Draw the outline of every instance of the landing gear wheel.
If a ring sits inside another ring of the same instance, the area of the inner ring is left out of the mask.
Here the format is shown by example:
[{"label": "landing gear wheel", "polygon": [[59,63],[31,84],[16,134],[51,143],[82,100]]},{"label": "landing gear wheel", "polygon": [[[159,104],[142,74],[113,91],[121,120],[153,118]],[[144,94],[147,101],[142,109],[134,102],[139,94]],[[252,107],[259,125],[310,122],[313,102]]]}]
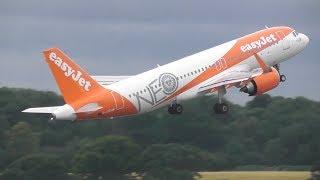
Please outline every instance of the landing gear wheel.
[{"label": "landing gear wheel", "polygon": [[174,110],[170,105],[168,108],[168,113],[171,114],[175,114],[174,111]]},{"label": "landing gear wheel", "polygon": [[169,106],[168,109],[169,114],[181,114],[183,112],[183,108],[182,105],[178,104],[173,104]]},{"label": "landing gear wheel", "polygon": [[285,82],[286,80],[286,76],[284,75],[280,75],[280,82]]},{"label": "landing gear wheel", "polygon": [[177,114],[181,114],[183,112],[183,108],[182,105],[178,104],[177,104],[175,108],[176,115]]},{"label": "landing gear wheel", "polygon": [[226,114],[229,110],[229,106],[225,103],[217,103],[213,106],[215,107],[213,108],[216,114]]}]

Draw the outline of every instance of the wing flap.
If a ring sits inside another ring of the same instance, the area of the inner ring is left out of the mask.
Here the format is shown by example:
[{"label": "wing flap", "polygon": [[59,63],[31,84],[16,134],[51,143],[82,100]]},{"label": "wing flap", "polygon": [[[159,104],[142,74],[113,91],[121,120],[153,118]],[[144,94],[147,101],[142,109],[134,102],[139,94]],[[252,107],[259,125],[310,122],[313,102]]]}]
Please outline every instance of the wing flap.
[{"label": "wing flap", "polygon": [[211,90],[220,86],[229,85],[236,83],[242,82],[250,79],[263,73],[263,70],[260,68],[255,69],[251,71],[245,70],[245,68],[241,69],[239,68],[237,69],[236,69],[226,72],[220,76],[211,78],[212,79],[208,81],[198,89],[198,93],[201,93],[206,91]]}]

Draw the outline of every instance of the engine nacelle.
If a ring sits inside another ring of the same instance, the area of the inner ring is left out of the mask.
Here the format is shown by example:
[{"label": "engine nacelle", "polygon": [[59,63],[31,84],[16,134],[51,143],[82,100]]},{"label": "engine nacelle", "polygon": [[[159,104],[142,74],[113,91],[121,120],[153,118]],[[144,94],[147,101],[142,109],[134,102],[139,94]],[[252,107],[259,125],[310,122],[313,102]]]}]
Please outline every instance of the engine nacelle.
[{"label": "engine nacelle", "polygon": [[273,89],[279,85],[280,81],[280,77],[279,73],[275,68],[271,67],[272,71],[255,77],[245,86],[240,89],[240,91],[247,93],[251,96],[260,95],[264,93]]},{"label": "engine nacelle", "polygon": [[74,110],[70,105],[66,104],[65,105],[60,107],[52,113],[51,121],[52,120],[70,120],[72,121],[76,119],[76,115]]}]

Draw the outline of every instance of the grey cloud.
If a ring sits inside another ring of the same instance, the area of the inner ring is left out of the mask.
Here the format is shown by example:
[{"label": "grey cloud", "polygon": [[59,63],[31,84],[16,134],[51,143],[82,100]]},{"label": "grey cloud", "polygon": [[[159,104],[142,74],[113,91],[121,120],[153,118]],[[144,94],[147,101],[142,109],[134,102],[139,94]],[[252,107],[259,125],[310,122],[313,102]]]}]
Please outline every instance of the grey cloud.
[{"label": "grey cloud", "polygon": [[[297,0],[243,1],[208,1],[149,1],[145,0],[135,1],[103,1],[99,0],[89,1],[84,0],[70,1],[57,0],[53,1],[42,1],[38,0],[20,1],[16,0],[8,1],[0,1],[0,78],[1,85],[57,90],[56,86],[42,57],[41,51],[52,46],[58,46],[92,74],[114,75],[135,74],[153,68],[158,64],[164,64],[263,28],[267,26],[286,25],[294,27],[297,31],[305,33],[311,38],[310,46],[301,54],[282,65],[282,71],[288,75],[288,82],[271,92],[271,94],[293,96],[302,95],[319,100],[320,85],[316,84],[317,79],[316,74],[319,68],[318,51],[320,44],[320,39],[318,18],[320,14],[320,4],[318,0],[302,1]],[[234,92],[229,98],[241,102],[247,97]]]}]

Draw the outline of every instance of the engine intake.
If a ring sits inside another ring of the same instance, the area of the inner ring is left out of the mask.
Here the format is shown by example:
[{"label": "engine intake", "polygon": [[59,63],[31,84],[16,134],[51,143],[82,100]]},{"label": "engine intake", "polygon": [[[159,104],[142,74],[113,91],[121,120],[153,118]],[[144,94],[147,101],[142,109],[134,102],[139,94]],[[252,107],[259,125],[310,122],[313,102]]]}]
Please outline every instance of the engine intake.
[{"label": "engine intake", "polygon": [[279,85],[280,81],[280,76],[278,71],[273,67],[271,67],[272,71],[267,73],[262,74],[253,78],[250,82],[246,84],[247,85],[243,87],[239,90],[241,91],[249,94],[249,96],[261,95],[262,94],[273,89]]}]

